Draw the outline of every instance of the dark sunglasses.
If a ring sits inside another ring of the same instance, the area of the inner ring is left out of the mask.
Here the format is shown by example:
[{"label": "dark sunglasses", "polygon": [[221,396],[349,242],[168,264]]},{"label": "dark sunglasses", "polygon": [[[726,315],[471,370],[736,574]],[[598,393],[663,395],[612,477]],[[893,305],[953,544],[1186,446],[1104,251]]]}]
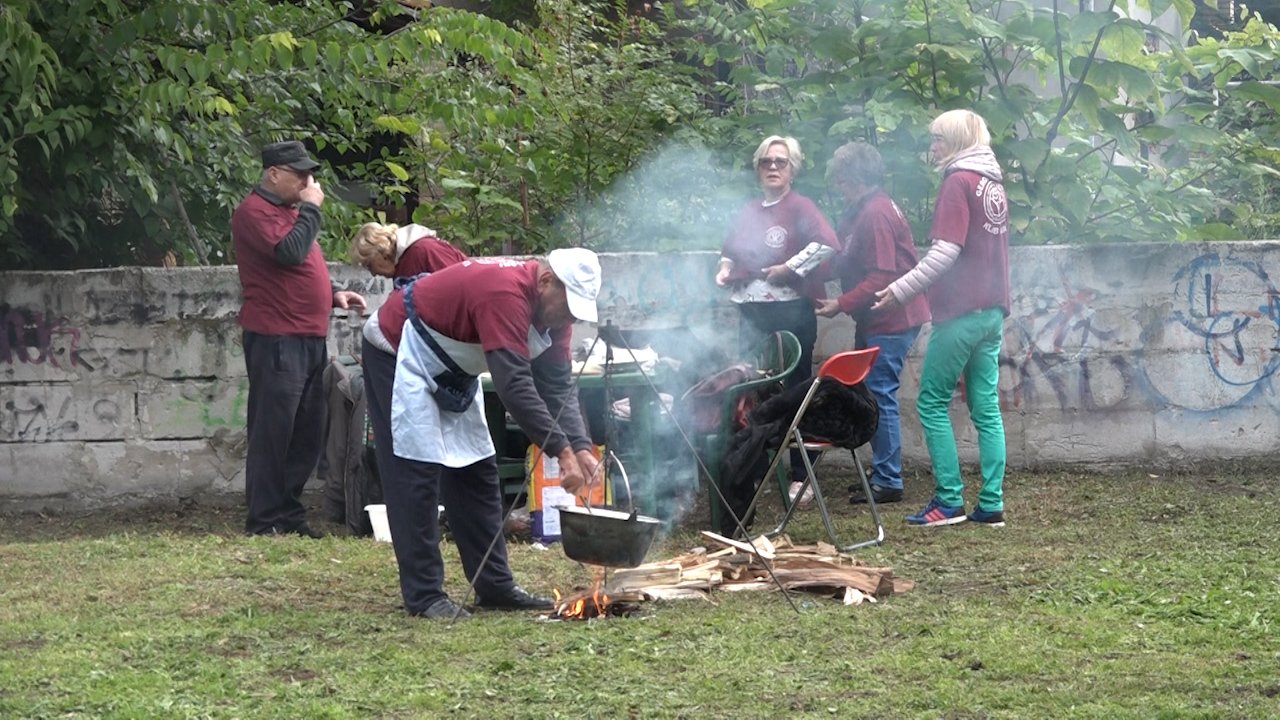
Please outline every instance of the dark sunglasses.
[{"label": "dark sunglasses", "polygon": [[789,158],[778,158],[762,157],[757,162],[757,167],[761,169],[780,169],[789,165],[790,163]]}]

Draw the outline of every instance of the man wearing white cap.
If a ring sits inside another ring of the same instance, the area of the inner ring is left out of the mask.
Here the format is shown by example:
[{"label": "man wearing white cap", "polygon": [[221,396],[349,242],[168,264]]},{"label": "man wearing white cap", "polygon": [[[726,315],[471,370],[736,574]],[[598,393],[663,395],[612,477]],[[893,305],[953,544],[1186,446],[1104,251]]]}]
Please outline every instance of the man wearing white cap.
[{"label": "man wearing white cap", "polygon": [[[571,331],[575,320],[596,322],[601,273],[598,257],[588,249],[574,248],[551,251],[545,260],[471,259],[421,278],[393,294],[364,327],[363,352],[369,415],[374,429],[378,461],[406,610],[412,615],[451,619],[459,609],[444,591],[436,508],[441,502],[449,508],[453,533],[467,577],[474,578],[478,608],[528,610],[551,608],[551,601],[527,593],[514,583],[501,534],[502,498],[493,443],[485,421],[482,391],[476,376],[488,370],[499,398],[527,436],[560,462],[563,488],[576,493],[594,476],[597,463],[580,413],[571,374]],[[483,568],[479,564],[494,537],[498,541]]]}]

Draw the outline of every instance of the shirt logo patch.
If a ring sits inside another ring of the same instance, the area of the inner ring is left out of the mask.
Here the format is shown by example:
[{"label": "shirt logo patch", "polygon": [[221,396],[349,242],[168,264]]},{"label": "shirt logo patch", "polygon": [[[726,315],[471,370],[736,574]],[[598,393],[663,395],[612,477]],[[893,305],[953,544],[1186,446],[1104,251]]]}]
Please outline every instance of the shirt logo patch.
[{"label": "shirt logo patch", "polygon": [[772,226],[766,231],[764,239],[765,244],[770,248],[775,249],[783,248],[786,242],[787,234],[786,228],[781,226]]},{"label": "shirt logo patch", "polygon": [[1008,210],[1006,193],[1002,184],[994,182],[987,178],[982,176],[976,189],[976,194],[982,202],[986,218],[983,227],[986,232],[993,235],[1007,234]]}]

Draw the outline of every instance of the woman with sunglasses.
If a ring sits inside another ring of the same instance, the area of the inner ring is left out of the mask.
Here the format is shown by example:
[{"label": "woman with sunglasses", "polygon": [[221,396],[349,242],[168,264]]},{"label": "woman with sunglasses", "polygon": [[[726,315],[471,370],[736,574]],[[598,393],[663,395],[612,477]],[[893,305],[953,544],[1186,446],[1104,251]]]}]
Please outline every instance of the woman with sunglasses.
[{"label": "woman with sunglasses", "polygon": [[[800,341],[801,355],[797,369],[788,380],[788,387],[811,380],[813,369],[812,355],[817,335],[815,304],[824,299],[825,262],[837,249],[836,235],[824,215],[811,200],[792,190],[792,183],[804,160],[800,146],[796,138],[775,135],[765,138],[755,150],[753,161],[764,198],[751,200],[739,211],[726,238],[715,280],[718,287],[731,289],[730,299],[740,310],[739,348],[744,357],[756,352],[765,336],[780,330],[792,331]],[[806,474],[798,451],[793,451],[791,460],[793,481],[791,491],[793,500]],[[810,489],[799,502],[806,505],[811,498]]]}]

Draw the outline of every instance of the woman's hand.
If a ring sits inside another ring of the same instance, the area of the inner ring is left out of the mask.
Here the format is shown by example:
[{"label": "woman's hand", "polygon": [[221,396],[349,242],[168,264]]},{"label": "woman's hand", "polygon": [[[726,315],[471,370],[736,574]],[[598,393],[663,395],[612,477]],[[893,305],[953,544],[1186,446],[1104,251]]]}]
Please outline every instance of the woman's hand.
[{"label": "woman's hand", "polygon": [[877,301],[872,305],[871,310],[876,311],[893,308],[900,305],[896,297],[888,287],[876,293]]},{"label": "woman's hand", "polygon": [[780,286],[788,284],[797,276],[791,268],[784,264],[780,264],[765,268],[766,277],[766,281],[771,284]]},{"label": "woman's hand", "polygon": [[840,311],[840,307],[837,299],[827,299],[818,302],[815,312],[819,316],[830,318],[836,316]]}]

